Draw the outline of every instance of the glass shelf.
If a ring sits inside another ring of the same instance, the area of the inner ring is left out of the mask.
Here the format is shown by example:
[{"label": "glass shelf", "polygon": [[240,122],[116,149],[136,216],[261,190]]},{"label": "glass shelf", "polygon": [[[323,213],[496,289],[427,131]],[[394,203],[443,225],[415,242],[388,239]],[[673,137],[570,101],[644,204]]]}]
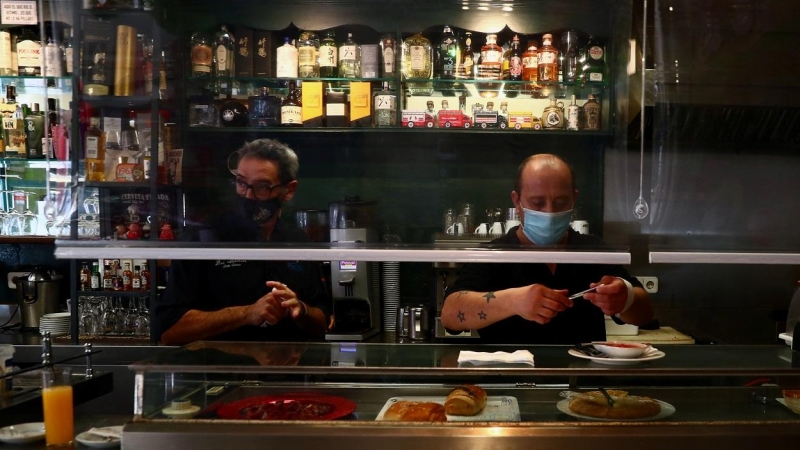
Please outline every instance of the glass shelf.
[{"label": "glass shelf", "polygon": [[106,296],[129,297],[146,297],[150,295],[150,291],[127,291],[105,290],[100,290],[96,291],[90,290],[88,291],[78,291],[78,295],[83,296]]},{"label": "glass shelf", "polygon": [[67,169],[71,168],[71,162],[69,161],[38,159],[16,158],[0,158],[0,164],[25,166],[29,168],[44,169],[48,168],[53,169],[60,169],[62,168]]},{"label": "glass shelf", "polygon": [[397,126],[393,127],[365,128],[357,127],[328,128],[324,127],[313,128],[297,127],[190,127],[186,130],[190,133],[271,133],[351,133],[355,132],[370,133],[424,133],[428,132],[447,133],[523,133],[527,135],[553,135],[578,137],[609,136],[612,132],[602,131],[572,131],[563,129],[555,130],[539,130],[525,129],[517,130],[512,127],[501,129],[496,128],[484,129],[474,126],[468,129],[456,127],[446,128],[432,128],[420,127],[408,128]]},{"label": "glass shelf", "polygon": [[297,81],[304,82],[397,82],[397,78],[331,78],[327,77],[321,78],[289,78],[267,77],[188,77],[188,81],[193,82],[236,82],[253,83],[257,82],[266,83],[285,83]]},{"label": "glass shelf", "polygon": [[134,105],[144,105],[152,103],[154,101],[158,101],[158,99],[148,96],[86,96],[81,96],[81,101],[99,107],[123,108]]},{"label": "glass shelf", "polygon": [[62,81],[71,82],[73,77],[69,75],[59,77],[45,76],[31,76],[19,75],[15,76],[11,75],[0,75],[0,80],[22,80],[26,81],[33,80]]}]

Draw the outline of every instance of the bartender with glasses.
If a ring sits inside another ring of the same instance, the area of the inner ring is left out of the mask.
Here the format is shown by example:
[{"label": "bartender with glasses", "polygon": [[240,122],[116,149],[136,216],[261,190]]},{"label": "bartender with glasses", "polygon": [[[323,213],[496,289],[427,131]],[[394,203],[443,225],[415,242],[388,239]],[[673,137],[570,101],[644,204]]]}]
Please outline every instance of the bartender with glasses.
[{"label": "bartender with glasses", "polygon": [[[636,279],[630,276],[622,266],[600,264],[483,263],[466,265],[453,285],[448,288],[440,319],[446,329],[458,331],[478,329],[482,342],[509,344],[575,344],[606,339],[604,314],[624,323],[642,326],[652,321],[654,314],[649,296]],[[491,243],[517,246],[521,244],[545,246],[564,245],[574,248],[603,246],[602,240],[595,236],[578,234],[569,225],[577,194],[573,171],[563,159],[551,154],[538,154],[527,158],[519,167],[515,186],[510,196],[522,223]],[[591,287],[597,289],[573,300],[567,297]]]},{"label": "bartender with glasses", "polygon": [[[320,267],[317,263],[298,261],[248,261],[244,260],[176,261],[171,263],[169,283],[163,299],[156,305],[154,327],[160,342],[166,345],[182,345],[196,340],[299,341],[325,338],[329,297],[322,280]],[[280,221],[281,205],[293,197],[297,188],[298,159],[294,151],[282,143],[268,139],[259,139],[246,144],[233,155],[229,167],[234,176],[232,186],[236,193],[233,210],[199,234],[199,240],[223,242],[302,242],[308,240],[302,230]]]}]

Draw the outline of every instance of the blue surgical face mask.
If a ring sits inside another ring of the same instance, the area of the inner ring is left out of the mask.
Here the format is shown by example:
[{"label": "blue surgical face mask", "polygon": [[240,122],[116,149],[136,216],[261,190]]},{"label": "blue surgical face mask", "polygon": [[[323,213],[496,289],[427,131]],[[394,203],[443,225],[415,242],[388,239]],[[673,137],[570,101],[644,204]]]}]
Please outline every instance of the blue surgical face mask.
[{"label": "blue surgical face mask", "polygon": [[522,230],[526,237],[532,242],[538,245],[553,245],[559,242],[567,232],[569,227],[572,211],[572,209],[563,212],[553,213],[549,213],[531,210],[523,207],[524,219]]}]

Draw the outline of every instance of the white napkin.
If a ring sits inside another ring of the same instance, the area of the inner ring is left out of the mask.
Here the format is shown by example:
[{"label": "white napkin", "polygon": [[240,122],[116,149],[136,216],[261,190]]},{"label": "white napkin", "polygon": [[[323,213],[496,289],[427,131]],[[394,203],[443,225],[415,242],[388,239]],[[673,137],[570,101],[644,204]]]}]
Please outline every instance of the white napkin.
[{"label": "white napkin", "polygon": [[520,363],[534,365],[533,354],[526,350],[518,350],[512,353],[498,351],[492,353],[486,352],[460,351],[458,359],[458,363],[463,363],[467,362],[480,364],[495,363]]},{"label": "white napkin", "polygon": [[109,427],[97,428],[92,428],[88,430],[87,429],[87,433],[95,435],[102,437],[114,439],[121,439],[121,433],[117,429]]}]

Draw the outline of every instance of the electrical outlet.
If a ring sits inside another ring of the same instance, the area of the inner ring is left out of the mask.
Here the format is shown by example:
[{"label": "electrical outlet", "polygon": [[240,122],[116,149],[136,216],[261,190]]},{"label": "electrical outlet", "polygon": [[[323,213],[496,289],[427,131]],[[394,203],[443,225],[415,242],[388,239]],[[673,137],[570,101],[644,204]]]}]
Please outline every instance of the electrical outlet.
[{"label": "electrical outlet", "polygon": [[31,272],[8,272],[7,277],[8,285],[9,289],[16,289],[16,285],[13,280],[14,277],[19,277],[26,276]]},{"label": "electrical outlet", "polygon": [[635,276],[643,285],[646,292],[651,293],[658,293],[658,277],[640,276]]}]

